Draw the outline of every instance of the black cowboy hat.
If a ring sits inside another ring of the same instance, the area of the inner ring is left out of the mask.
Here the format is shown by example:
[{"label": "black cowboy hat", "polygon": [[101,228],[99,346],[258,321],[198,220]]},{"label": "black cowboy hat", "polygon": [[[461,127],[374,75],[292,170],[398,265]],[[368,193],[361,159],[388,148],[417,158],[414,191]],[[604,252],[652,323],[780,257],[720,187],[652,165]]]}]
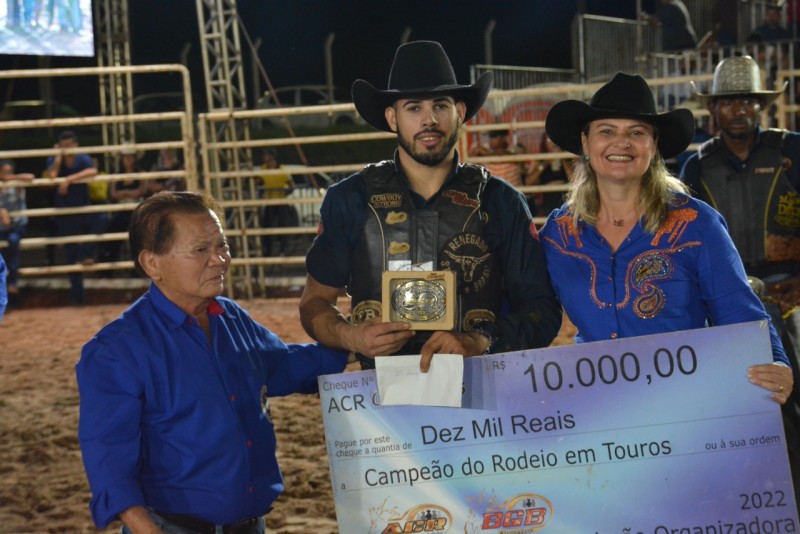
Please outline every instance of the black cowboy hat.
[{"label": "black cowboy hat", "polygon": [[658,132],[657,145],[660,153],[665,160],[683,152],[693,139],[695,131],[695,123],[692,111],[682,108],[658,114],[651,89],[641,76],[617,73],[612,80],[601,87],[592,97],[588,104],[577,100],[565,100],[554,105],[548,113],[545,127],[547,134],[553,142],[563,149],[578,155],[582,155],[581,133],[590,122],[602,118],[627,118],[641,120],[655,126]]},{"label": "black cowboy hat", "polygon": [[492,73],[485,73],[472,85],[459,85],[450,61],[441,45],[433,41],[414,41],[398,47],[390,72],[387,90],[379,90],[364,80],[358,79],[352,84],[352,98],[358,112],[365,121],[377,129],[390,132],[392,131],[385,118],[385,109],[399,99],[411,97],[445,95],[451,96],[457,101],[463,101],[466,106],[465,121],[473,117],[484,103],[492,84]]}]

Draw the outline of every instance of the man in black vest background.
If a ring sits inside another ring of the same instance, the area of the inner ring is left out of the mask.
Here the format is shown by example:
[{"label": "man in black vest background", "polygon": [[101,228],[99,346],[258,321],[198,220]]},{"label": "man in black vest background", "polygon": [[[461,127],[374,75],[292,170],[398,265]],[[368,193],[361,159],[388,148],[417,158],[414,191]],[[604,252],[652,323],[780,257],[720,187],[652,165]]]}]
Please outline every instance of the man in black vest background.
[{"label": "man in black vest background", "polygon": [[[455,147],[462,124],[477,113],[491,89],[491,74],[485,74],[472,85],[458,85],[450,60],[438,42],[419,41],[401,45],[397,50],[386,90],[378,90],[364,80],[356,80],[351,90],[355,107],[367,123],[380,130],[397,133],[398,146],[393,159],[371,165],[329,188],[322,206],[319,232],[306,258],[308,277],[300,305],[301,320],[308,334],[323,344],[354,352],[365,369],[374,366],[374,355],[422,354],[421,369],[427,372],[433,353],[450,353],[468,356],[548,346],[561,325],[561,310],[551,286],[538,236],[523,195],[503,180],[491,175],[481,167],[461,163]],[[455,329],[451,331],[414,331],[411,324],[402,321],[382,322],[382,271],[454,271],[456,275]],[[342,288],[346,288],[352,300],[350,317],[345,317],[336,305]]]},{"label": "man in black vest background", "polygon": [[760,128],[760,112],[767,110],[783,91],[762,90],[759,67],[750,56],[738,56],[722,60],[715,70],[711,94],[696,94],[707,106],[719,129],[719,135],[705,142],[696,154],[688,159],[681,173],[682,180],[692,189],[694,196],[707,202],[723,214],[728,224],[729,231],[745,265],[748,274],[766,283],[771,298],[778,304],[783,316],[800,303],[800,197],[800,134],[783,130]]},{"label": "man in black vest background", "polygon": [[[716,67],[710,94],[696,94],[706,105],[719,130],[719,135],[703,143],[697,153],[688,158],[680,176],[691,189],[694,196],[708,202],[724,216],[732,238],[741,256],[754,289],[762,298],[776,328],[781,335],[786,352],[792,362],[795,384],[800,378],[798,367],[800,332],[800,207],[800,134],[779,129],[764,129],[760,127],[760,112],[768,110],[784,89],[772,91],[762,89],[760,69],[749,55],[723,59]],[[793,394],[783,407],[787,437],[796,493],[800,487],[800,407],[797,394]]]}]

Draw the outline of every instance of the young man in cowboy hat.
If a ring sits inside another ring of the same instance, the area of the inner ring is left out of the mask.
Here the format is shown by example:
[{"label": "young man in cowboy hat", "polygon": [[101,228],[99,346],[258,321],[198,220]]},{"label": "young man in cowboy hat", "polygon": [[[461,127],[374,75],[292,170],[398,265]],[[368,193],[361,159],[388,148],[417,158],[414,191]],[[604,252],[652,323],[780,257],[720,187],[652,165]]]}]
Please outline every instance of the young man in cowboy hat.
[{"label": "young man in cowboy hat", "polygon": [[[725,217],[729,232],[741,256],[754,288],[760,293],[769,292],[765,304],[775,326],[782,337],[784,347],[793,364],[794,382],[800,383],[797,364],[799,335],[796,319],[785,320],[800,303],[800,203],[797,199],[800,186],[800,135],[794,132],[760,128],[760,113],[768,109],[785,89],[770,91],[762,88],[760,71],[756,62],[749,55],[724,59],[716,66],[710,94],[696,92],[701,104],[705,104],[719,129],[719,135],[703,143],[697,153],[688,159],[680,175],[694,195],[715,207]],[[783,406],[789,451],[798,500],[800,502],[800,433],[800,413],[796,390]]]},{"label": "young man in cowboy hat", "polygon": [[[398,146],[393,159],[371,165],[329,189],[322,206],[319,232],[306,259],[308,278],[299,308],[304,329],[320,343],[354,352],[365,368],[374,365],[373,356],[397,354],[422,354],[421,369],[428,370],[433,353],[454,353],[466,356],[547,346],[556,335],[561,322],[561,311],[551,287],[537,234],[523,196],[501,179],[492,176],[483,168],[461,163],[455,148],[461,125],[477,113],[489,92],[492,76],[486,73],[473,85],[458,85],[448,57],[439,43],[419,40],[398,47],[386,90],[378,90],[364,80],[355,80],[351,91],[359,114],[376,129],[397,133]],[[415,331],[410,322],[381,320],[383,271],[434,271],[456,271],[456,297],[447,303],[455,308],[455,329],[448,331]],[[352,296],[351,317],[346,319],[336,305],[342,287]]]}]

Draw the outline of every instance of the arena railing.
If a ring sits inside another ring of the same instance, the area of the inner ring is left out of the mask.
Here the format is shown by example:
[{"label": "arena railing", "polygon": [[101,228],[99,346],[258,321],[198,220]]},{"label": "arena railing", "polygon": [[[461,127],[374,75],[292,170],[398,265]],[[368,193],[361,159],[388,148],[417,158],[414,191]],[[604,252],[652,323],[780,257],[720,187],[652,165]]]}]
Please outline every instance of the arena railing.
[{"label": "arena railing", "polygon": [[[227,217],[242,217],[248,224],[227,231],[234,256],[233,264],[239,277],[248,277],[250,284],[241,284],[232,276],[228,290],[230,294],[250,298],[254,296],[271,296],[270,288],[302,285],[305,277],[304,264],[306,251],[317,231],[317,215],[325,193],[324,181],[297,189],[303,193],[280,198],[264,198],[254,193],[253,183],[269,175],[290,174],[296,177],[343,176],[359,170],[376,159],[358,161],[354,158],[332,164],[316,164],[312,161],[275,170],[252,168],[211,169],[212,152],[235,148],[257,151],[267,148],[290,149],[302,147],[341,152],[342,143],[352,143],[359,146],[381,142],[385,146],[393,146],[394,134],[369,130],[327,135],[283,136],[234,142],[210,140],[209,133],[223,122],[308,114],[330,114],[343,111],[354,112],[352,103],[263,110],[241,110],[201,113],[197,115],[198,147],[202,169],[202,173],[186,171],[185,177],[196,186],[201,185],[217,197]],[[458,142],[459,153],[463,160],[476,163],[521,162],[532,164],[552,159],[573,157],[566,153],[540,153],[538,148],[547,111],[553,103],[567,98],[586,99],[602,85],[597,83],[583,85],[569,84],[491,92],[487,103],[475,119],[465,126]],[[526,153],[504,156],[469,157],[469,148],[484,135],[495,129],[507,129],[526,149]],[[130,269],[130,261],[88,266],[64,265],[48,267],[24,267],[20,274],[25,277],[73,272]],[[126,238],[124,233],[63,237],[28,237],[22,240],[24,248]],[[278,206],[291,206],[298,214],[297,224],[264,228],[259,213]],[[24,211],[28,216],[43,217],[71,213],[91,213],[130,209],[128,205],[104,204],[66,211],[53,208],[35,208]],[[83,146],[74,151],[95,154],[119,151],[130,146],[148,149],[179,145],[188,151],[188,137],[181,142],[145,143],[109,147]],[[711,78],[710,73],[680,77],[653,78],[647,81],[657,90],[669,84],[694,82],[706,85]],[[294,242],[281,256],[272,255],[263,246],[263,238],[284,238]],[[569,185],[521,185],[520,190],[527,195],[566,191]],[[54,156],[55,149],[38,149],[33,151],[1,151],[0,158]],[[153,179],[165,175],[154,173],[140,173],[132,176],[116,174],[99,177],[95,180],[108,181],[129,177]],[[779,122],[798,108],[781,100],[776,111]],[[55,186],[59,180],[37,179],[32,186]],[[780,71],[779,79],[796,79],[798,71]],[[708,112],[703,109],[692,109],[698,120],[707,120]],[[116,119],[108,117],[86,118],[70,124]],[[66,126],[64,119],[37,124]],[[541,225],[546,218],[537,215],[535,222]],[[392,157],[390,149],[378,159]],[[225,195],[232,188],[236,190],[237,195]],[[0,131],[10,126],[0,122]]]},{"label": "arena railing", "polygon": [[[122,151],[131,150],[140,153],[165,149],[174,149],[182,155],[183,169],[174,171],[99,174],[86,183],[107,186],[114,181],[133,179],[146,181],[171,178],[183,180],[189,188],[196,189],[198,185],[192,97],[189,72],[183,65],[148,65],[141,66],[19,70],[0,71],[0,80],[7,80],[64,77],[99,77],[123,74],[157,76],[169,79],[178,94],[183,95],[182,109],[173,111],[106,116],[95,116],[26,120],[0,120],[0,135],[12,134],[15,140],[25,136],[29,144],[48,146],[39,148],[7,148],[0,151],[0,160],[14,160],[18,172],[31,172],[38,177],[32,181],[3,182],[2,186],[26,188],[29,209],[11,213],[12,217],[25,214],[30,220],[73,214],[107,214],[135,209],[136,203],[109,204],[105,203],[73,208],[36,207],[31,198],[35,192],[40,198],[38,204],[44,204],[45,190],[57,187],[64,179],[43,177],[47,158],[60,154],[86,154],[95,159],[118,156]],[[118,232],[58,237],[29,235],[21,240],[22,267],[19,274],[24,278],[82,272],[93,272],[132,269],[132,261],[122,261],[81,265],[60,265],[32,266],[24,258],[33,250],[59,245],[116,241],[127,242],[127,233]],[[134,138],[114,145],[92,142],[99,137],[99,127],[125,123],[134,126],[155,125],[155,129],[175,126],[178,134],[174,140],[136,142]],[[73,149],[60,149],[53,147],[57,140],[57,133],[64,130],[76,130],[80,146]],[[0,242],[0,247],[8,245],[4,242]]]}]

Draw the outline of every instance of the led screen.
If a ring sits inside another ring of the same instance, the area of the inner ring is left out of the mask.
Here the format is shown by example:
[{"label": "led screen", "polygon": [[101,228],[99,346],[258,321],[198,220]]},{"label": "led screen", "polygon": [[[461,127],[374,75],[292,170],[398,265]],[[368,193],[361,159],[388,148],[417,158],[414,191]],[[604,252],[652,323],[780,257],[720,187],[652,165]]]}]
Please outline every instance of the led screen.
[{"label": "led screen", "polygon": [[94,38],[91,0],[0,0],[0,54],[51,56],[74,56],[89,57],[94,56]]}]

